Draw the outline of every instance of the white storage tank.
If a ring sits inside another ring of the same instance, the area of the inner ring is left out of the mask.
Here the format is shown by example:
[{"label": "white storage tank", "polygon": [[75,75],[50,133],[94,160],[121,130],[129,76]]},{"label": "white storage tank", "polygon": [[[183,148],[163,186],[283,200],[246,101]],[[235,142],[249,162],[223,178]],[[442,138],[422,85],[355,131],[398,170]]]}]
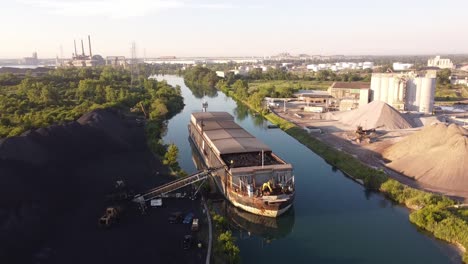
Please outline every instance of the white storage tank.
[{"label": "white storage tank", "polygon": [[381,75],[379,74],[372,74],[371,81],[371,94],[372,92],[371,99],[372,101],[376,101],[380,100],[380,93],[381,79]]},{"label": "white storage tank", "polygon": [[431,113],[433,109],[434,99],[435,90],[435,86],[436,78],[425,77],[423,78],[422,79],[422,84],[421,88],[419,108],[419,112],[430,113]]}]

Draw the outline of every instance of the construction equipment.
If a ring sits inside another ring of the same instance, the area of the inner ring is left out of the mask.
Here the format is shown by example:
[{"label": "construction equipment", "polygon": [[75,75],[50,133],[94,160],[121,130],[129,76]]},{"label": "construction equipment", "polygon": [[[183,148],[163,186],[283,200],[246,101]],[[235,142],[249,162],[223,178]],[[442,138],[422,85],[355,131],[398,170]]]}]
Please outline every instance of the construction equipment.
[{"label": "construction equipment", "polygon": [[262,185],[262,192],[266,190],[267,188],[271,194],[273,191],[272,187],[271,186],[270,181],[267,182]]},{"label": "construction equipment", "polygon": [[357,126],[355,133],[356,138],[355,139],[357,143],[362,143],[360,142],[364,141],[367,143],[371,143],[371,139],[376,136],[376,128],[369,129],[365,130],[362,126]]},{"label": "construction equipment", "polygon": [[121,208],[117,207],[108,207],[105,212],[103,216],[99,219],[99,226],[103,227],[108,228],[118,221],[121,213]]},{"label": "construction equipment", "polygon": [[[133,199],[134,202],[139,203],[142,213],[145,213],[147,208],[146,203],[149,200],[156,198],[163,197],[167,194],[176,190],[195,183],[206,180],[211,174],[211,172],[224,168],[223,166],[216,168],[212,168],[202,171],[193,174],[186,177],[181,178],[147,191],[146,193],[136,195]],[[194,195],[194,197],[199,190],[201,185],[200,185]]]}]

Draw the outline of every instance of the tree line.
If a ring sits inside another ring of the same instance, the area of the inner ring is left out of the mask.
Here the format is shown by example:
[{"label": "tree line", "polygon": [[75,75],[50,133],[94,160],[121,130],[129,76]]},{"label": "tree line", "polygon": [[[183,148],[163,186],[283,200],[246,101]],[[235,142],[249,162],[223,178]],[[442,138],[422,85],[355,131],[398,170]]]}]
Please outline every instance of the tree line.
[{"label": "tree line", "polygon": [[151,118],[164,118],[171,114],[175,113],[183,108],[183,99],[180,93],[180,88],[174,88],[166,83],[146,79],[143,75],[138,78],[144,81],[138,86],[130,87],[131,75],[129,70],[121,68],[114,68],[106,66],[93,68],[60,68],[51,70],[46,74],[39,76],[27,75],[21,76],[7,73],[0,75],[0,137],[5,137],[18,135],[29,129],[42,127],[54,124],[61,124],[65,122],[75,120],[86,112],[99,108],[116,107],[127,109],[141,109],[141,105],[147,109]]}]

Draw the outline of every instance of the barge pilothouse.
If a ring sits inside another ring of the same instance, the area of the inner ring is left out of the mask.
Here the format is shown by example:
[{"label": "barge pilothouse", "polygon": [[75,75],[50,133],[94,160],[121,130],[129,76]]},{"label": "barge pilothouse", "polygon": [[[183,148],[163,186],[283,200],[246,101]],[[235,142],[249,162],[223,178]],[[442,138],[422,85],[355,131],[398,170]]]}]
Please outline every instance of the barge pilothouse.
[{"label": "barge pilothouse", "polygon": [[287,163],[272,152],[270,148],[234,122],[233,116],[226,112],[198,112],[192,113],[189,128],[189,135],[204,161],[205,165],[211,168],[215,168],[212,173],[215,183],[222,194],[235,206],[251,213],[271,217],[276,217],[287,211],[292,205],[295,196],[293,169],[291,164]]}]

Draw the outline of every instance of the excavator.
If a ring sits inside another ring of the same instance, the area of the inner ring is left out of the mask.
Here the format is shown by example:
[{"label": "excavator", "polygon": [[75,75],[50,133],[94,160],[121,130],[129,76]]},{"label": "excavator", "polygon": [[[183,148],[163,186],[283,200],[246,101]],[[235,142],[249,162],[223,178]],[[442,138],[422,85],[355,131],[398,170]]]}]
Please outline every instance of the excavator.
[{"label": "excavator", "polygon": [[356,136],[355,140],[358,144],[364,141],[367,143],[371,143],[372,141],[370,140],[376,136],[376,129],[380,127],[368,129],[367,130],[363,129],[363,127],[359,125],[355,131],[355,136]]},{"label": "excavator", "polygon": [[273,193],[273,188],[271,186],[271,181],[268,181],[264,183],[263,184],[261,189],[263,193],[264,192],[267,190],[268,190],[270,194]]},{"label": "excavator", "polygon": [[108,207],[105,212],[103,216],[99,219],[99,226],[101,227],[108,228],[113,225],[113,224],[119,220],[119,217],[122,211],[120,207]]}]

